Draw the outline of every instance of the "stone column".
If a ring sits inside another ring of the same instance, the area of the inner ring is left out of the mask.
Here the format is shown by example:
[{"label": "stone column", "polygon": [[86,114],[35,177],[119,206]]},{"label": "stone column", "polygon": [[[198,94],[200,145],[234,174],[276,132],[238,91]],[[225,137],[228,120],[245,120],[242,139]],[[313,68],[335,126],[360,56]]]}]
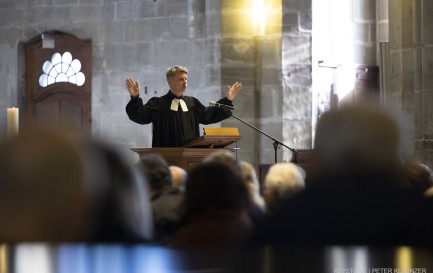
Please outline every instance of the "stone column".
[{"label": "stone column", "polygon": [[354,3],[354,39],[354,60],[356,64],[366,66],[377,66],[376,55],[376,0],[355,0]]},{"label": "stone column", "polygon": [[[310,149],[312,145],[312,72],[312,5],[311,0],[302,1],[288,0],[283,0],[283,26],[282,49],[282,81],[283,93],[282,97],[283,137],[283,141],[290,147],[297,149]],[[292,152],[284,148],[284,161],[290,161],[292,157]]]},{"label": "stone column", "polygon": [[416,0],[414,7],[414,35],[415,51],[414,55],[415,61],[415,92],[414,97],[416,109],[414,109],[415,125],[415,155],[421,161],[431,167],[433,166],[433,30],[431,26],[433,25],[433,0]]},{"label": "stone column", "polygon": [[[236,109],[233,114],[261,130],[278,139],[282,140],[282,132],[281,111],[282,107],[281,90],[281,4],[280,0],[265,1],[266,6],[264,11],[266,18],[265,34],[259,37],[253,35],[252,15],[251,1],[243,1],[221,0],[221,85],[225,94],[227,86],[237,81],[242,82],[243,87],[234,103]],[[238,157],[251,163],[256,166],[263,163],[274,163],[274,157],[272,141],[258,132],[233,118],[223,122],[223,127],[237,127],[243,139],[238,144],[239,150]],[[282,158],[280,152],[279,156],[280,162]]]}]

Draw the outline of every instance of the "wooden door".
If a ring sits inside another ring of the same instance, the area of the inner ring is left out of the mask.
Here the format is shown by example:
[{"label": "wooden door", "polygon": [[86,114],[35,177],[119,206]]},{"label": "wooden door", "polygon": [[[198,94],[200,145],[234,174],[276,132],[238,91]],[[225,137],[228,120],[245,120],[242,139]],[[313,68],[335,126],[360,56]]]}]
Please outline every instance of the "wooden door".
[{"label": "wooden door", "polygon": [[26,121],[31,126],[46,130],[54,130],[81,135],[87,135],[91,133],[91,85],[92,51],[90,42],[83,41],[70,34],[55,32],[47,35],[51,39],[48,48],[41,37],[33,42],[29,42],[26,47]]}]

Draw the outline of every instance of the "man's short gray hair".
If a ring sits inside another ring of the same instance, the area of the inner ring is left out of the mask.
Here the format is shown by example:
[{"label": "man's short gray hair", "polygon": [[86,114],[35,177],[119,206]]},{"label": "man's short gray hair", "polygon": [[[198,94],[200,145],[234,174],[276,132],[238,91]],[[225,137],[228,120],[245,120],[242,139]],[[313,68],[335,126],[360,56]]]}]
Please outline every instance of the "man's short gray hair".
[{"label": "man's short gray hair", "polygon": [[187,74],[188,72],[186,67],[179,66],[176,66],[169,68],[166,73],[166,76],[167,80],[173,80],[175,77],[176,73],[180,72],[185,73]]}]

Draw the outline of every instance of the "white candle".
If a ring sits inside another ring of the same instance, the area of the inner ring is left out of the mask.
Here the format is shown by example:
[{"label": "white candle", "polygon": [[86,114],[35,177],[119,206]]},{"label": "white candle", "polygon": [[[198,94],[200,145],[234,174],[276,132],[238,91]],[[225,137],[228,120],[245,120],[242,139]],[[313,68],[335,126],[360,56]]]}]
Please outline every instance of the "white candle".
[{"label": "white candle", "polygon": [[19,109],[14,107],[12,108],[8,108],[7,111],[7,134],[8,138],[10,138],[18,135],[19,129]]}]

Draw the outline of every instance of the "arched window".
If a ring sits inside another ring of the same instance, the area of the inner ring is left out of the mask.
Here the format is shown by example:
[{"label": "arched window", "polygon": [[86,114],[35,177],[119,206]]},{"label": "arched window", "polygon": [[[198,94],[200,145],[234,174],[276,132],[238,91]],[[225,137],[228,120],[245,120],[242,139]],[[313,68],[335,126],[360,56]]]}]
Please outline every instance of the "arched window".
[{"label": "arched window", "polygon": [[85,76],[81,71],[81,62],[77,59],[73,60],[72,56],[70,52],[66,52],[61,55],[58,51],[52,55],[51,60],[46,60],[42,66],[43,74],[40,75],[39,80],[39,86],[44,87],[57,82],[68,82],[75,85],[80,86],[84,85],[85,80]]}]

